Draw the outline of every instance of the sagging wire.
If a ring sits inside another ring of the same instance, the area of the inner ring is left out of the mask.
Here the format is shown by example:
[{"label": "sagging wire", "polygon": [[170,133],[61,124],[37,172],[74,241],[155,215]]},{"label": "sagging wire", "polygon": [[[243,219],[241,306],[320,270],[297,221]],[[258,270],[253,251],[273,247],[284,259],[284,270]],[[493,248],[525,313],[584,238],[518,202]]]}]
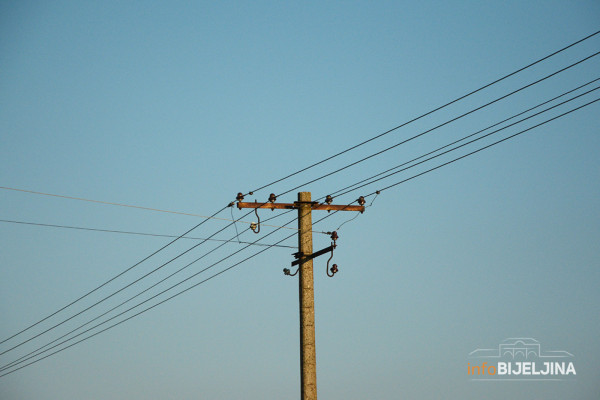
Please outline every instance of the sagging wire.
[{"label": "sagging wire", "polygon": [[376,195],[368,206],[365,207],[371,207],[373,204],[378,195],[381,193],[378,189],[375,193],[376,193]]},{"label": "sagging wire", "polygon": [[239,232],[237,226],[236,221],[233,214],[233,208],[234,202],[231,202],[229,205],[230,210],[232,219],[233,220],[233,224],[235,228],[236,234],[236,238],[239,244],[241,242],[239,238]]},{"label": "sagging wire", "polygon": [[[360,214],[361,213],[357,213],[355,216],[348,220],[342,223],[336,230],[336,231],[340,230],[341,227],[347,223],[352,221],[357,218]],[[362,196],[360,196],[357,200],[358,204],[362,206],[364,206],[366,202],[364,197]]]}]

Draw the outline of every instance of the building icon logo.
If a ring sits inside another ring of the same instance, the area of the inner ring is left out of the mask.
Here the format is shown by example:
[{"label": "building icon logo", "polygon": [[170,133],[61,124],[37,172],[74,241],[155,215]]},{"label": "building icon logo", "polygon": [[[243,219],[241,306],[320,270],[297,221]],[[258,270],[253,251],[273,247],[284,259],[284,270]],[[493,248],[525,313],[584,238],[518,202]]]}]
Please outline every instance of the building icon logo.
[{"label": "building icon logo", "polygon": [[577,376],[573,359],[574,355],[564,350],[544,350],[538,340],[531,338],[507,338],[499,343],[496,348],[478,348],[468,354],[472,362],[467,363],[467,374],[471,380],[511,380],[533,380],[537,381],[544,380],[561,380]]}]

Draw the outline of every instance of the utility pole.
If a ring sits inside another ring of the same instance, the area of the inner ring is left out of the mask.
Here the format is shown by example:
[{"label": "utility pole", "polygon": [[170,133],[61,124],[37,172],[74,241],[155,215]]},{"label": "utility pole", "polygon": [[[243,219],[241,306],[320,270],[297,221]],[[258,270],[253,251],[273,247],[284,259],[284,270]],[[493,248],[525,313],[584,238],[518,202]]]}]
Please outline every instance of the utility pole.
[{"label": "utility pole", "polygon": [[[300,356],[301,378],[301,399],[317,399],[316,372],[316,353],[315,330],[314,299],[313,264],[313,260],[310,259],[303,262],[301,261],[299,267],[299,300],[300,322]],[[300,256],[312,254],[313,250],[312,237],[312,223],[311,192],[300,192],[298,195],[298,245]]]},{"label": "utility pole", "polygon": [[[291,204],[287,203],[275,203],[276,196],[271,194],[267,203],[242,203],[243,195],[239,192],[237,205],[238,209],[246,208],[293,209],[298,209],[298,252],[294,255],[299,259],[291,263],[293,265],[299,264],[298,272],[291,274],[288,268],[283,270],[286,275],[292,275],[299,273],[299,300],[300,322],[300,358],[301,380],[301,400],[317,400],[316,369],[315,314],[314,305],[313,258],[333,250],[335,246],[336,233],[331,234],[334,241],[330,247],[313,253],[312,234],[312,210],[343,211],[355,211],[364,212],[364,198],[359,198],[359,206],[343,205],[331,205],[332,200],[331,196],[327,196],[325,203],[311,202],[311,192],[298,192],[298,201]],[[335,264],[331,271],[333,276],[337,270]]]}]

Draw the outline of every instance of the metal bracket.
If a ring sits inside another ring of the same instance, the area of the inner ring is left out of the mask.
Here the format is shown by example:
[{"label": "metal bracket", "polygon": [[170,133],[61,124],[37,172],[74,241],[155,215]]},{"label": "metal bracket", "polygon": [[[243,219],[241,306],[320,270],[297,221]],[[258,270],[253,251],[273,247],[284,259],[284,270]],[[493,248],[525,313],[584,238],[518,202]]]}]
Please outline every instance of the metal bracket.
[{"label": "metal bracket", "polygon": [[[338,271],[338,265],[334,263],[330,269],[329,264],[333,256],[333,251],[337,246],[336,242],[339,237],[336,231],[331,232],[331,237],[332,241],[331,245],[314,253],[307,255],[301,252],[297,252],[292,254],[296,260],[292,261],[291,264],[292,267],[313,259],[327,253],[332,253],[327,261],[326,272],[329,277],[333,277]],[[291,274],[290,269],[286,268],[283,270],[285,275],[292,276],[296,275],[298,273],[299,269],[293,274]]]}]

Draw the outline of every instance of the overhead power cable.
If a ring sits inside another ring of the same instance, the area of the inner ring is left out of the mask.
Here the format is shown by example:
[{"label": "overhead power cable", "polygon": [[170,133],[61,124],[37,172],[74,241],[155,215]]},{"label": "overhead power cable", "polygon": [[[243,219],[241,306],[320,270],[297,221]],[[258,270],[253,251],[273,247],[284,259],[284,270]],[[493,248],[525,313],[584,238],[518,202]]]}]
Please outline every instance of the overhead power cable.
[{"label": "overhead power cable", "polygon": [[496,145],[510,139],[557,119],[565,116],[573,112],[586,107],[596,102],[600,101],[600,98],[599,98],[580,106],[547,120],[523,130],[497,141],[473,151],[449,161],[427,170],[408,178],[387,186],[364,196],[366,198],[379,193],[406,182],[453,163]]},{"label": "overhead power cable", "polygon": [[[556,108],[579,98],[600,89],[599,86],[559,103],[498,129],[458,146],[444,152],[428,158],[420,162],[411,165],[394,172],[390,172],[407,165],[413,162],[477,135],[483,132],[535,109],[568,93],[571,93],[574,89],[550,100],[546,101],[515,115],[459,139],[443,146],[384,171],[346,187],[331,194],[340,196],[355,190],[369,185],[411,168],[465,146],[492,135]],[[599,78],[591,82],[600,80]]]},{"label": "overhead power cable", "polygon": [[[42,350],[54,343],[66,337],[119,308],[164,282],[186,269],[217,250],[233,240],[234,236],[230,239],[225,241],[220,245],[216,247],[165,277],[147,288],[99,315],[64,334],[50,342],[32,351],[4,366],[0,367],[0,372],[4,370],[9,369],[16,365],[43,353]],[[280,245],[281,241],[274,244],[266,244],[258,243],[261,238],[253,242],[242,242],[247,243],[250,247],[252,245],[268,247],[287,247],[296,248],[291,246]],[[60,343],[72,340],[75,336]],[[102,324],[106,323],[108,321],[104,321]]]},{"label": "overhead power cable", "polygon": [[[121,316],[167,292],[215,266],[227,259],[249,247],[251,244],[227,256],[189,277],[134,306],[80,333],[66,340],[32,356],[27,355],[0,368],[0,372],[9,369],[13,369],[0,375],[2,377],[17,371],[63,351],[123,323],[148,311],[190,290],[226,272],[273,247],[274,246],[270,245],[221,271],[187,288],[182,290],[159,302],[103,329],[53,352],[14,369],[14,367],[64,344],[97,328]],[[340,210],[337,210],[316,221],[314,225],[325,219],[330,217]],[[281,228],[275,230],[257,239],[253,244],[274,233]],[[294,233],[274,243],[276,245],[292,237],[296,234]],[[295,217],[284,225],[287,225],[296,221]],[[198,261],[198,259],[193,261],[188,266]]]},{"label": "overhead power cable", "polygon": [[217,218],[213,216],[207,216],[191,213],[160,209],[128,204],[104,201],[71,196],[58,194],[54,194],[41,192],[30,190],[8,187],[0,186],[0,189],[47,196],[88,202],[131,208],[167,213],[191,216],[200,217],[210,219],[215,219],[224,220],[221,218]]},{"label": "overhead power cable", "polygon": [[[84,341],[129,320],[194,288],[248,260],[272,247],[267,247],[254,254],[209,277],[153,305],[110,326],[92,334],[82,339],[43,357],[37,359],[3,374],[0,377],[4,376],[44,359]],[[526,132],[567,115],[590,105],[596,102],[600,101],[600,98],[594,100],[528,128],[488,145],[430,169],[376,191],[365,196],[365,198],[382,192],[403,183],[469,156]],[[69,341],[86,333],[130,311],[170,290],[236,254],[250,246],[249,244],[243,249],[241,249],[209,266],[195,274],[159,293],[147,300],[87,330],[68,340]],[[295,234],[292,234],[274,244],[278,244],[290,238]],[[66,342],[62,342],[44,351],[45,352],[63,344]],[[274,231],[256,240],[260,240],[276,232]],[[315,223],[317,223],[334,214],[330,214]],[[11,368],[17,364],[12,363],[6,368]],[[289,222],[286,225],[294,221],[294,219]]]},{"label": "overhead power cable", "polygon": [[[58,194],[52,194],[23,189],[0,186],[0,189],[42,195],[74,200],[97,203],[101,204],[132,208],[152,211],[175,214],[191,216],[207,219],[217,220],[231,222],[237,222],[250,225],[255,222],[249,221],[245,221],[240,219],[236,220],[212,216],[208,216],[186,212],[172,211],[127,204],[103,201],[70,196]],[[297,230],[299,228],[289,227],[285,227],[285,229]],[[265,226],[279,228],[279,226],[273,225],[262,225]]]},{"label": "overhead power cable", "polygon": [[[96,228],[73,226],[52,224],[28,222],[22,221],[0,219],[0,222],[4,223],[8,223],[26,225],[55,228],[79,230],[88,231],[123,234],[155,237],[176,238],[176,235],[171,235],[150,233],[136,232],[131,231],[113,230]],[[230,240],[224,239],[205,238],[185,236],[180,239],[197,240],[202,240],[222,242],[231,242]],[[289,246],[273,245],[274,247],[297,248],[293,246]],[[258,246],[267,246],[270,244],[257,243]],[[249,244],[250,242],[241,241],[240,244]],[[271,227],[275,225],[267,225]]]},{"label": "overhead power cable", "polygon": [[[210,219],[205,219],[196,225],[168,243],[118,274],[114,276],[100,285],[81,296],[54,312],[5,339],[0,342],[0,344],[4,343],[13,338],[27,331],[54,316],[102,288],[136,267],[158,253],[188,234]],[[216,216],[228,207],[226,205],[211,216]]]},{"label": "overhead power cable", "polygon": [[[524,114],[576,91],[582,88],[600,80],[599,77],[588,82],[534,106],[503,120],[453,142],[438,148],[413,159],[369,177],[331,193],[330,194],[334,196],[341,196],[353,191],[356,189],[364,187],[373,182],[379,181],[380,179],[374,180],[364,185],[359,185],[370,180],[425,157],[464,140],[501,124]],[[571,101],[598,89],[597,87],[567,101]],[[267,221],[284,215],[284,213],[280,213],[266,220]],[[544,112],[566,103],[567,102],[563,102],[545,110]],[[315,200],[316,201],[324,200],[325,196]],[[540,114],[538,113],[525,119],[527,119]],[[512,124],[503,128],[504,129],[514,125]],[[412,167],[409,167],[402,170],[403,171]],[[293,211],[289,209],[286,213]],[[388,174],[384,178],[389,176]]]},{"label": "overhead power cable", "polygon": [[[508,126],[495,131],[487,135],[486,135],[482,137],[486,137],[501,130],[506,129],[506,128],[514,125],[528,119],[532,117],[540,114],[556,107],[557,106],[553,106],[548,109],[534,115],[512,124]],[[437,156],[433,157],[414,165],[418,165],[422,163],[431,159],[447,153],[450,151],[456,150],[458,148],[462,147],[475,141],[475,140],[473,141],[472,141],[457,147],[453,149],[440,154]],[[524,87],[528,87],[547,78],[556,74],[561,71],[558,71],[543,78],[533,83],[526,86]],[[156,269],[148,274],[139,279],[125,287],[125,288],[130,286],[135,283],[144,278],[150,274],[156,271]],[[589,59],[591,56],[584,59],[579,61],[579,62],[572,64],[572,65],[561,70],[562,71],[573,66],[578,64],[584,60]],[[377,181],[384,178],[399,172],[404,171],[402,170],[388,175],[382,178],[377,179],[376,181]],[[356,189],[360,188],[368,184],[362,184],[364,185],[362,185],[357,187]],[[515,91],[511,93],[511,94],[521,90],[524,88],[522,88]],[[8,351],[12,350],[13,349],[19,346],[16,346],[11,349],[7,350]],[[492,102],[487,104],[490,104],[498,100],[498,99],[497,99]],[[508,96],[508,95],[504,96],[499,99],[504,98]],[[422,133],[419,135],[414,136],[417,137],[425,133]],[[564,104],[564,102],[559,104],[559,105]],[[119,292],[119,291],[115,293],[113,293],[113,295],[117,293]],[[600,52],[599,52],[595,54],[600,54]],[[27,342],[24,342],[20,344],[23,344]],[[477,139],[476,140],[480,140],[481,138]],[[86,311],[90,308],[87,309],[83,311]],[[581,95],[576,97],[576,98],[581,96]],[[102,300],[103,302],[106,298]],[[46,330],[45,332],[41,332],[43,333],[47,332]],[[5,353],[0,353],[0,354],[4,354]],[[586,92],[586,94],[588,93],[590,92]],[[463,114],[463,116],[465,115],[467,114]],[[162,266],[158,268],[162,268]],[[471,113],[472,111],[468,112]],[[442,124],[443,125],[447,123]],[[368,183],[372,183],[374,182],[372,182]],[[181,254],[182,255],[186,253]],[[595,90],[597,89],[592,89]],[[438,127],[440,126],[439,124]],[[406,139],[409,140],[411,139]],[[80,314],[75,314],[78,315]]]},{"label": "overhead power cable", "polygon": [[[89,332],[129,312],[184,283],[246,249],[251,246],[250,244],[225,257],[181,281],[128,309],[78,334],[39,353],[35,356],[40,355]],[[211,279],[253,257],[273,247],[269,246],[226,269],[206,279],[171,296],[152,306],[100,331],[95,333],[60,350],[43,357],[35,361],[24,365],[0,376],[1,377],[18,370],[57,353],[107,330],[122,323],[147,311],[188,291],[194,287]],[[264,235],[263,235],[254,242],[255,243],[275,233],[280,228]],[[294,233],[274,244],[278,244],[292,237],[296,234]],[[293,219],[284,225],[288,225],[297,219]],[[4,366],[2,369],[13,368],[10,366]],[[188,265],[190,265],[198,261],[198,258]],[[14,361],[8,365],[16,365]],[[25,362],[28,359],[24,359],[19,362]]]},{"label": "overhead power cable", "polygon": [[[1,356],[37,338],[60,326],[78,316],[88,311],[112,297],[158,271],[189,252],[198,247],[214,236],[223,231],[233,224],[233,222],[211,235],[206,239],[189,248],[176,256],[135,280],[108,295],[84,309],[74,314],[58,323],[35,335],[26,340],[22,341],[6,350],[0,352]],[[250,244],[237,251],[241,251],[251,245]],[[117,276],[117,277],[126,272],[126,270]],[[201,224],[207,221],[209,219],[205,219]],[[182,236],[181,236],[174,240],[179,240]],[[194,228],[185,233],[189,233]],[[95,290],[99,289],[101,286],[95,289]],[[226,207],[219,211],[219,212],[226,208]],[[282,229],[282,227],[277,229]],[[116,277],[112,279],[113,281]]]},{"label": "overhead power cable", "polygon": [[[417,176],[423,175],[423,174],[439,168],[442,166],[446,165],[459,159],[461,159],[467,156],[475,153],[500,142],[505,140],[509,138],[506,138],[493,144],[480,149],[467,155],[460,157],[452,161],[441,165],[423,173],[416,175],[415,177]],[[588,37],[581,40],[580,41],[573,44],[562,49],[557,52],[552,54],[553,55],[556,54],[561,51],[565,50],[565,49],[574,45],[584,40],[597,34],[598,33],[600,33],[600,31],[598,32],[597,32],[592,35],[588,36]],[[233,266],[229,268],[220,272],[209,278],[207,279],[213,279],[211,278],[220,274],[233,267]],[[387,189],[403,182],[407,180],[404,180],[404,181],[396,183],[396,184],[389,186],[381,190],[387,190]],[[522,133],[535,127],[542,125],[543,123],[541,124],[537,125],[524,131],[519,132],[518,134]],[[373,138],[363,143],[363,144],[368,142],[369,141],[376,139],[376,138],[382,136],[380,135],[378,136]],[[269,184],[255,190],[258,190],[277,182],[273,182]],[[260,251],[259,253],[265,251],[271,247],[266,247],[266,248]],[[332,156],[332,157],[322,161],[322,162],[327,161],[327,160],[337,156],[337,155]],[[505,77],[512,75],[520,71],[517,71],[513,73]],[[297,172],[302,172],[302,171],[312,167],[312,166],[302,170]],[[427,115],[435,111],[437,111],[437,109],[425,115],[423,115],[423,116]],[[312,165],[315,166],[321,163],[320,161],[319,163]],[[575,108],[574,110],[568,111],[571,112],[572,112],[576,110]],[[562,114],[561,116],[568,114],[569,113],[564,113],[566,114]],[[288,178],[286,176],[286,178],[282,178],[281,180],[286,179]],[[592,103],[592,102],[589,103],[585,105],[586,106]],[[394,128],[394,130],[398,128],[402,126],[398,126],[397,128]],[[544,58],[544,59],[550,57],[551,55]],[[535,63],[542,61],[543,59],[542,60],[539,60]],[[576,108],[578,109],[583,107],[585,106],[580,106],[582,107]],[[481,88],[476,91],[478,91],[484,88]],[[552,119],[553,120],[559,117],[556,117]],[[187,289],[186,290],[186,291],[190,289],[191,289],[191,287]],[[58,310],[57,313],[61,311],[63,310]],[[119,275],[119,276],[126,272],[126,271]],[[521,70],[528,68],[526,67],[522,69]],[[458,99],[454,101],[453,102],[460,100]],[[550,121],[550,120],[545,122],[543,122],[545,123]],[[409,179],[413,179],[414,177],[411,177],[413,178],[409,178]],[[376,192],[372,193],[369,196],[375,193]],[[246,260],[247,259],[243,260],[240,263]],[[501,78],[500,80],[504,79],[505,78]],[[485,87],[492,85],[490,84]],[[343,153],[339,153],[338,155],[342,154]],[[516,135],[516,134],[512,136],[510,137],[512,137]],[[351,147],[348,151],[352,149]],[[10,339],[11,338],[5,340],[5,341]],[[599,100],[596,100],[593,102],[597,101]],[[530,66],[533,65],[532,63]],[[471,94],[474,93],[473,91]],[[48,316],[46,319],[49,318]],[[34,326],[37,325],[36,323]],[[443,105],[442,109],[444,107]],[[407,124],[402,125],[403,126]],[[2,342],[0,342],[0,343],[4,343]],[[437,108],[440,109],[442,108]],[[291,234],[290,237],[292,236]],[[28,329],[30,328],[25,328]],[[450,102],[449,104],[451,104]],[[389,133],[388,131],[387,133]],[[222,211],[221,209],[220,211]],[[195,229],[194,227],[193,229]],[[166,299],[165,301],[167,301]],[[160,302],[159,304],[161,304]],[[40,322],[42,322],[41,320]]]},{"label": "overhead power cable", "polygon": [[357,148],[410,124],[447,107],[468,97],[502,81],[546,60],[599,34],[600,30],[593,33],[558,50],[539,59],[523,67],[516,70],[474,90],[436,108],[375,136],[328,157],[273,181],[257,188],[246,194],[252,194],[267,187],[280,182],[323,163],[335,158]]},{"label": "overhead power cable", "polygon": [[445,122],[402,141],[377,152],[371,154],[356,161],[323,175],[303,183],[291,189],[281,193],[278,195],[283,195],[302,187],[328,177],[386,152],[440,128],[451,123],[502,100],[507,98],[532,86],[544,81],[556,75],[580,64],[600,54],[600,51],[599,51],[572,64],[524,86],[498,98],[451,119]]},{"label": "overhead power cable", "polygon": [[[106,315],[145,293],[179,273],[220,248],[237,237],[237,233],[236,236],[231,238],[224,243],[211,250],[147,288],[117,305],[105,312],[89,321],[82,324],[50,342],[40,347],[4,366],[0,367],[0,372],[4,370],[9,369],[19,364],[24,362],[65,343],[94,328],[106,323],[115,318],[165,292],[164,291],[149,299],[93,327],[56,345],[49,349],[43,350],[43,349],[75,332]],[[228,258],[246,249],[251,245],[263,245],[257,242],[270,235],[269,233],[253,242],[245,242],[249,245],[226,257],[188,278],[174,285],[170,288],[165,290],[167,291],[184,283],[188,280],[209,269]],[[292,247],[279,245],[282,240],[274,244],[264,245],[266,247]],[[295,210],[287,210],[280,214],[281,215]],[[284,225],[288,225],[296,220],[294,219]],[[291,238],[295,233],[284,239],[285,240]],[[283,226],[275,230],[276,231],[285,227]]]},{"label": "overhead power cable", "polygon": [[[133,296],[116,306],[98,316],[63,335],[49,343],[29,353],[14,361],[8,365],[1,368],[0,367],[0,371],[6,369],[11,368],[13,364],[17,364],[23,361],[24,358],[31,358],[37,355],[30,356],[33,354],[63,338],[89,324],[94,321],[119,308],[123,305],[136,298],[162,283],[200,260],[233,240],[237,235],[225,241],[220,245],[201,256],[197,258],[193,261],[162,279],[158,282],[152,285],[141,292]],[[221,260],[222,261],[246,249],[251,245],[262,245],[257,242],[270,234],[264,236],[256,241],[252,242],[244,242],[249,245],[228,256]],[[110,297],[124,289],[123,288],[93,305],[87,309],[79,313],[80,314],[90,309]],[[267,247],[293,247],[291,246],[282,246],[278,244],[263,245]],[[67,319],[59,324],[43,332],[39,336],[48,332],[59,325],[61,325],[65,322],[67,322]],[[35,337],[29,340],[18,345],[12,348],[13,349],[35,338]],[[287,210],[279,215],[282,215],[294,210]],[[174,287],[179,285],[185,282],[185,280],[173,286]],[[296,220],[294,219],[285,224],[285,226]],[[286,227],[282,226],[271,233],[281,229]],[[214,235],[220,232],[226,228],[224,228],[219,231],[212,235]],[[145,275],[147,276],[155,271],[153,271]],[[130,286],[138,281],[132,283],[127,286]],[[75,315],[68,319],[69,320],[76,316]],[[9,348],[5,353],[11,350],[13,350]],[[137,280],[139,281],[145,277],[143,277]],[[276,243],[282,243],[280,241]],[[183,254],[180,254],[177,258]],[[205,270],[199,272],[199,273],[205,271]],[[194,275],[195,277],[198,273]],[[168,261],[170,262],[174,260]],[[291,236],[287,237],[290,238]]]},{"label": "overhead power cable", "polygon": [[[418,174],[372,193],[363,197],[368,197],[374,194],[378,194],[385,190],[386,190],[399,184],[415,178],[442,167],[485,149],[514,137],[528,131],[569,114],[575,111],[588,106],[600,100],[600,98],[592,101],[561,114],[510,136],[471,152],[455,159]],[[153,299],[196,276],[201,273],[236,254],[250,246],[249,244],[243,249],[241,249],[234,253],[227,256],[215,263],[167,289],[145,301],[113,317],[108,320],[89,329],[68,340],[67,341],[71,340],[92,330],[99,326],[120,316],[146,302]],[[90,338],[104,331],[136,316],[169,300],[176,296],[177,296],[204,282],[245,261],[254,256],[253,255],[216,274],[211,277],[180,292],[144,310],[101,331],[87,337],[58,351],[61,351],[88,338]],[[56,352],[32,362],[33,363],[50,356],[57,353]],[[32,363],[30,363],[6,373],[11,373]],[[11,368],[16,365],[14,362],[3,368]],[[64,341],[43,352],[48,351],[57,346],[63,345]],[[261,240],[276,231],[274,231],[260,238],[256,241]],[[255,254],[255,255],[260,253],[271,247],[268,247]],[[291,235],[281,240],[288,240],[292,235]],[[286,225],[296,220],[294,219],[289,222]],[[353,191],[359,189],[357,187],[353,189]],[[545,110],[537,114],[539,114],[548,110]],[[558,105],[551,107],[552,109]],[[38,353],[35,357],[42,353]],[[580,97],[584,94],[577,96]],[[281,243],[280,241],[275,244]],[[196,260],[191,263],[197,262]],[[560,104],[566,103],[566,101]],[[590,91],[596,90],[597,88]]]},{"label": "overhead power cable", "polygon": [[[112,293],[84,309],[57,323],[43,331],[1,352],[0,355],[5,354],[43,335],[95,307],[110,298],[135,284],[161,269],[175,260],[201,245],[211,238],[234,224],[234,221],[227,225],[200,242],[146,274]],[[4,342],[35,326],[80,300],[122,275],[130,269],[124,271],[102,285],[59,310],[44,319],[39,321],[35,324],[8,338],[3,341]],[[145,259],[141,261],[136,265],[144,261],[193,230],[200,225],[207,221],[209,217],[183,235],[177,238]],[[220,212],[232,205],[230,204],[217,212]],[[286,228],[283,226],[275,230]],[[225,243],[232,241],[231,239]],[[244,215],[247,216],[250,212]],[[315,232],[318,233],[325,233],[323,232]]]}]

